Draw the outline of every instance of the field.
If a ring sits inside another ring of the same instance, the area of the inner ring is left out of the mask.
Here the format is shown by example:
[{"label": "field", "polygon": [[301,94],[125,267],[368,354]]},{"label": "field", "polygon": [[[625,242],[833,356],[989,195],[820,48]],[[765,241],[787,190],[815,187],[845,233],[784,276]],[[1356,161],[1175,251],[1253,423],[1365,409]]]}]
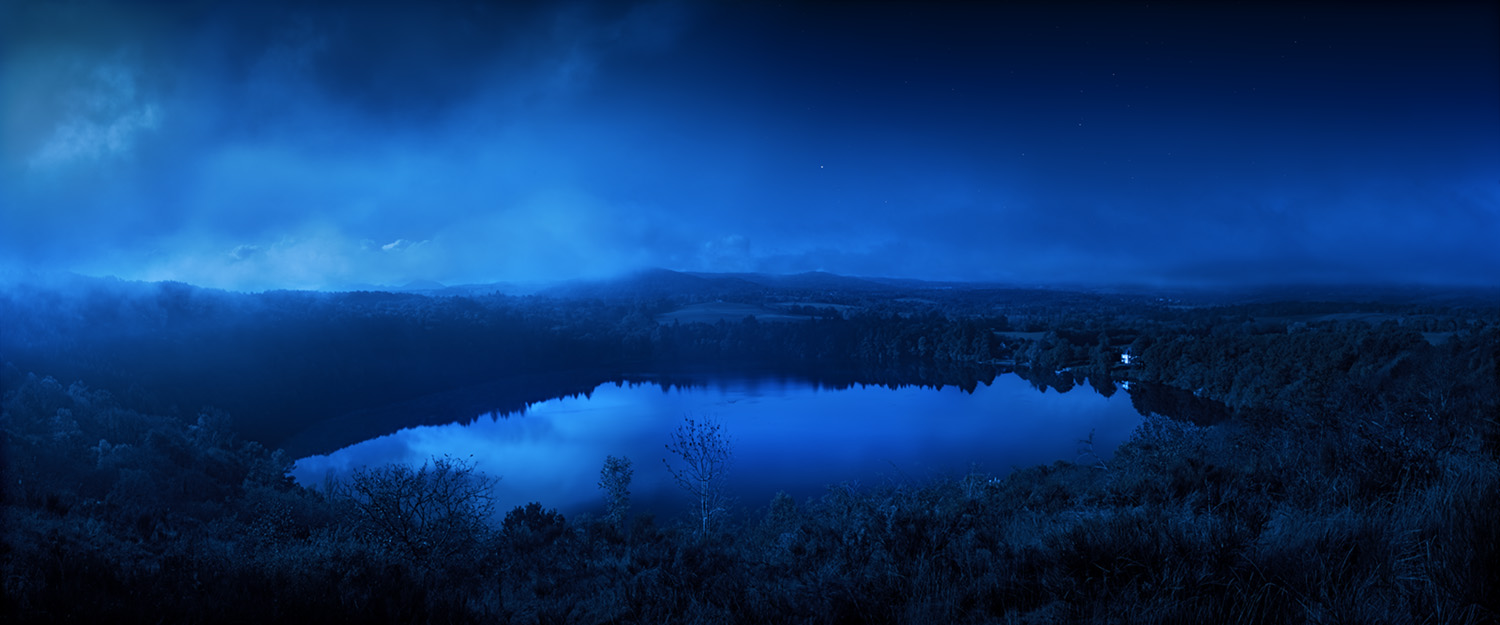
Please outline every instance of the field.
[{"label": "field", "polygon": [[1035,331],[1033,332],[1007,331],[994,331],[995,335],[1015,340],[1016,339],[1030,341],[1037,341],[1045,338],[1046,332]]},{"label": "field", "polygon": [[806,321],[808,317],[800,315],[793,315],[759,306],[749,304],[726,302],[712,302],[688,305],[682,308],[656,316],[656,322],[664,324],[679,323],[716,323],[721,320],[738,323],[747,317],[753,317],[760,322]]},{"label": "field", "polygon": [[845,313],[851,311],[858,310],[862,307],[852,305],[805,301],[797,301],[793,302],[777,302],[770,305],[779,308],[790,308],[800,306],[804,306],[816,309],[832,309],[841,313]]},{"label": "field", "polygon": [[1399,321],[1402,317],[1396,314],[1373,312],[1348,312],[1344,313],[1336,313],[1314,314],[1267,316],[1254,318],[1258,322],[1287,323],[1300,323],[1309,324],[1333,321],[1362,321],[1371,325],[1377,325],[1386,321]]}]

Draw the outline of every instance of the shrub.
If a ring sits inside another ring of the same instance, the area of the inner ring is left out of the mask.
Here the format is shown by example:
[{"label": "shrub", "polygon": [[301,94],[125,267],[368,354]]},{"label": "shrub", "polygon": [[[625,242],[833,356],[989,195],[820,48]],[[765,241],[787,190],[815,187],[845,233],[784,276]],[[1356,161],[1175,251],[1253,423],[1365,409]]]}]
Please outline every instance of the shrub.
[{"label": "shrub", "polygon": [[449,558],[477,547],[488,527],[488,521],[493,511],[491,488],[494,480],[476,472],[471,464],[446,457],[432,460],[416,470],[403,464],[355,471],[350,490],[368,535],[410,558],[418,560]]}]

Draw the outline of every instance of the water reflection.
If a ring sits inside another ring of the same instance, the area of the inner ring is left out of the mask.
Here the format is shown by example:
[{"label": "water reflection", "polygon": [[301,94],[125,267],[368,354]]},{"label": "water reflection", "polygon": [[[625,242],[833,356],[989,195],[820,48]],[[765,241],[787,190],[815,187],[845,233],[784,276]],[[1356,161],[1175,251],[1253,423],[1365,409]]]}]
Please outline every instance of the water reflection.
[{"label": "water reflection", "polygon": [[1044,392],[1017,376],[1002,375],[970,392],[951,386],[941,388],[857,386],[835,390],[790,378],[751,377],[679,378],[601,384],[588,394],[537,403],[515,416],[491,415],[466,424],[415,427],[297,462],[293,475],[304,484],[319,484],[329,471],[341,477],[356,467],[396,462],[417,465],[434,456],[471,457],[481,471],[502,478],[496,494],[502,511],[533,500],[569,513],[600,510],[602,502],[596,481],[606,455],[628,456],[636,466],[632,495],[636,509],[675,516],[687,506],[662,464],[668,434],[687,416],[717,418],[733,440],[735,455],[729,488],[744,510],[764,506],[779,489],[800,499],[821,494],[827,485],[843,482],[917,481],[974,470],[1003,473],[1015,467],[1077,458],[1079,441],[1093,431],[1096,450],[1103,457],[1128,437],[1141,419],[1126,395],[1109,397],[1081,388],[1068,393]]}]

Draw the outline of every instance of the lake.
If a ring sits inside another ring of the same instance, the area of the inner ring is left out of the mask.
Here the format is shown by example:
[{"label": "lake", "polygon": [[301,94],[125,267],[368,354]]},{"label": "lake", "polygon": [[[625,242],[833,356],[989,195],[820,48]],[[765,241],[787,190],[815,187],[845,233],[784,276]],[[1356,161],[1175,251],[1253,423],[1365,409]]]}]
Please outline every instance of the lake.
[{"label": "lake", "polygon": [[588,393],[535,403],[518,415],[487,415],[467,424],[412,427],[335,451],[299,459],[292,474],[302,485],[319,486],[330,471],[341,479],[360,466],[400,463],[419,466],[426,460],[444,455],[471,460],[481,472],[500,478],[495,494],[499,513],[534,500],[567,514],[603,511],[603,498],[596,484],[606,455],[624,456],[633,461],[632,510],[653,513],[666,520],[686,513],[690,499],[672,480],[663,462],[669,436],[686,417],[716,419],[731,439],[734,455],[727,487],[742,512],[765,507],[779,490],[799,500],[823,494],[828,486],[846,482],[873,486],[892,482],[919,484],[936,477],[957,477],[976,471],[1002,475],[1015,468],[1079,458],[1081,440],[1093,433],[1094,451],[1107,459],[1143,419],[1125,391],[1107,398],[1083,384],[1066,393],[1040,390],[1016,375],[1006,374],[969,392],[959,388],[857,386],[835,389],[792,378],[701,376],[684,385],[681,379],[606,383]]}]

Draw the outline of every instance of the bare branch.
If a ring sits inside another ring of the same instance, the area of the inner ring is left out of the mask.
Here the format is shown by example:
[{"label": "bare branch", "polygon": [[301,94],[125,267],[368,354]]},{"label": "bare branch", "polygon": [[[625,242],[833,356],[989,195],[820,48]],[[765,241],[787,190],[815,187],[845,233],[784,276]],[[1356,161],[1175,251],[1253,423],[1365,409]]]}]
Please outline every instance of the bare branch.
[{"label": "bare branch", "polygon": [[707,534],[711,517],[723,512],[725,507],[724,486],[725,476],[729,471],[732,454],[730,442],[723,433],[721,424],[711,420],[698,421],[690,417],[685,417],[684,422],[671,435],[665,447],[678,461],[678,467],[664,458],[663,463],[680,486],[694,496],[697,501],[702,533]]}]

